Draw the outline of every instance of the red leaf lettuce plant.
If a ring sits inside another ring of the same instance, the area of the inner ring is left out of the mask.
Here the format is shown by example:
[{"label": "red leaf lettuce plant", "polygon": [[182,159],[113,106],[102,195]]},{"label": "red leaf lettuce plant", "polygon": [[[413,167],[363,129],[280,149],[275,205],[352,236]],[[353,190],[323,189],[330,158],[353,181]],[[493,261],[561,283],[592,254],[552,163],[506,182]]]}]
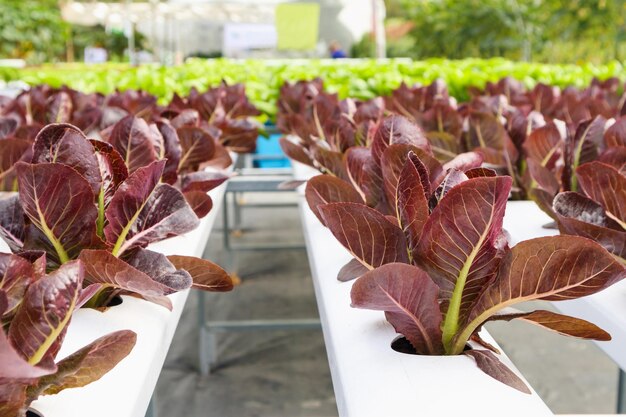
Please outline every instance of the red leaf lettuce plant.
[{"label": "red leaf lettuce plant", "polygon": [[[173,186],[181,191],[198,216],[203,217],[211,210],[212,202],[207,193],[228,179],[230,175],[222,171],[233,163],[230,156],[224,147],[207,131],[199,127],[182,125],[181,119],[175,118],[172,122],[162,119],[156,123],[148,124],[144,119],[133,116],[127,116],[100,134],[121,157],[130,174],[159,160],[165,162],[160,180]],[[65,129],[66,127],[48,127],[44,130]],[[75,135],[83,135],[78,130]]]},{"label": "red leaf lettuce plant", "polygon": [[218,140],[220,144],[235,152],[241,153],[254,152],[260,126],[252,117],[260,115],[259,110],[250,103],[245,93],[245,88],[243,84],[228,85],[224,81],[220,86],[209,89],[202,94],[193,87],[186,99],[175,95],[161,116],[170,119],[175,125],[174,118],[178,119],[178,127],[183,125],[199,127],[209,132]]},{"label": "red leaf lettuce plant", "polygon": [[618,259],[626,265],[626,172],[623,164],[620,169],[599,161],[582,164],[576,171],[576,175],[581,192],[561,192],[554,199],[553,206],[560,232],[564,234],[582,236],[597,241]]},{"label": "red leaf lettuce plant", "polygon": [[384,101],[380,98],[364,102],[348,99],[340,101],[337,95],[324,92],[321,80],[317,79],[309,82],[301,81],[293,85],[286,83],[281,87],[281,93],[278,105],[279,111],[277,119],[277,126],[280,131],[288,135],[280,139],[281,149],[292,159],[314,167],[325,173],[341,176],[345,174],[345,170],[342,166],[342,158],[349,149],[355,146],[367,147],[371,145],[374,131],[384,112]]},{"label": "red leaf lettuce plant", "polygon": [[557,215],[553,209],[553,199],[559,192],[580,191],[580,184],[577,174],[578,168],[587,163],[597,161],[611,166],[618,171],[624,171],[626,164],[626,117],[610,121],[599,115],[592,119],[584,120],[577,125],[575,133],[571,133],[569,129],[559,129],[554,122],[550,123],[531,132],[524,144],[528,174],[526,180],[529,194],[546,213],[556,219]]},{"label": "red leaf lettuce plant", "polygon": [[83,289],[84,267],[80,261],[69,261],[46,276],[45,254],[32,263],[18,255],[0,254],[0,269],[2,276],[0,284],[0,363],[0,417],[19,417],[24,416],[30,404],[41,395],[55,394],[65,389],[84,386],[99,379],[128,355],[135,344],[136,335],[133,331],[124,330],[111,333],[96,340],[63,359],[56,361],[56,357],[63,342],[73,313],[92,293],[93,288]]},{"label": "red leaf lettuce plant", "polygon": [[[480,338],[479,331],[486,321],[520,319],[566,335],[607,341],[611,336],[594,325],[583,320],[545,311],[521,312],[510,307],[518,303],[538,299],[555,301],[571,299],[595,293],[626,277],[625,267],[597,243],[581,237],[567,236],[547,237],[523,241],[510,249],[502,223],[512,183],[511,177],[496,177],[493,171],[480,168],[466,171],[450,170],[437,188],[433,187],[428,167],[415,153],[409,152],[399,169],[395,166],[383,171],[381,185],[391,205],[391,214],[385,214],[358,201],[360,196],[346,181],[328,176],[314,177],[307,185],[306,195],[311,208],[339,241],[356,258],[340,271],[340,278],[360,276],[351,290],[352,306],[384,311],[387,319],[410,343],[416,353],[428,355],[467,355],[474,358],[479,368],[494,378],[523,392],[529,392],[524,383],[496,358],[497,351]],[[468,341],[475,341],[485,349],[467,348]]]},{"label": "red leaf lettuce plant", "polygon": [[[214,291],[226,291],[232,289],[232,282],[227,273],[211,262],[191,257],[168,257],[146,249],[149,244],[192,231],[200,221],[179,190],[161,181],[166,164],[165,160],[154,161],[129,173],[122,157],[113,146],[100,141],[89,140],[77,129],[69,124],[49,125],[39,133],[33,147],[32,163],[20,162],[15,165],[19,194],[0,201],[0,233],[13,252],[19,254],[46,253],[50,271],[74,259],[83,260],[86,271],[84,285],[97,285],[97,290],[87,303],[88,307],[105,307],[118,294],[130,294],[171,307],[169,299],[163,296],[191,287]],[[209,272],[192,276],[189,271],[202,268]]]}]

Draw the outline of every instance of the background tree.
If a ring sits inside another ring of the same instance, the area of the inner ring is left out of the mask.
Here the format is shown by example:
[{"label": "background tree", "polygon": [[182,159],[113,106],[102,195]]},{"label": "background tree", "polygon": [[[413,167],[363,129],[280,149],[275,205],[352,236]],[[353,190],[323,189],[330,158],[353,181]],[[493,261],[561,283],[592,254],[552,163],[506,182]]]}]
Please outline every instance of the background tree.
[{"label": "background tree", "polygon": [[[451,58],[500,56],[515,59],[560,63],[592,62],[597,63],[626,57],[626,49],[623,44],[626,39],[626,5],[624,0],[449,0],[386,0],[389,24],[397,26],[398,21],[412,22],[413,27],[408,38],[392,39],[388,41],[388,56],[405,56],[415,58],[444,57]],[[369,40],[366,36],[354,49],[355,56],[369,56]]]},{"label": "background tree", "polygon": [[[101,46],[108,50],[110,59],[119,61],[124,59],[124,53],[128,43],[126,36],[120,31],[112,31],[107,33],[103,26],[88,27],[72,25],[64,21],[61,16],[58,0],[0,0],[0,58],[21,58],[32,64],[65,61],[68,56],[68,48],[73,49],[76,59],[82,59],[84,48],[88,46]],[[145,36],[136,33],[136,45],[138,49],[145,48]]]}]

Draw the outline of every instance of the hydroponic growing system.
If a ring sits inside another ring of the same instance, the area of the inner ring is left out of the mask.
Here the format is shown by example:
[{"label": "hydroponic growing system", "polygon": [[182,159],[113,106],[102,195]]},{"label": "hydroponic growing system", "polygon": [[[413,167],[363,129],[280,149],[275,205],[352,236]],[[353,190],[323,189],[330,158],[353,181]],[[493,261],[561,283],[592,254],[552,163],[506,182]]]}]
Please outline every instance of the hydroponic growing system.
[{"label": "hydroponic growing system", "polygon": [[[301,217],[340,416],[426,415],[549,416],[551,412],[483,327],[489,321],[521,320],[562,335],[593,340],[623,369],[626,365],[625,283],[626,273],[626,115],[626,99],[619,66],[598,68],[518,66],[506,61],[387,62],[387,73],[370,78],[362,74],[381,73],[379,63],[315,64],[330,81],[305,74],[297,66],[198,60],[176,69],[139,68],[125,74],[95,70],[76,86],[73,71],[33,70],[7,75],[33,84],[29,89],[0,97],[0,235],[4,241],[0,261],[0,417],[19,417],[36,412],[46,417],[144,416],[190,289],[225,292],[234,288],[230,273],[202,257],[238,153],[253,152],[264,122],[271,119],[282,134],[280,146],[293,162]],[[558,311],[517,309],[516,304],[532,300],[551,300]],[[213,81],[193,76],[208,67],[224,71]],[[138,81],[144,71],[153,71],[151,88]],[[180,88],[157,91],[170,76]],[[473,77],[477,68],[492,68],[491,77]],[[256,78],[237,84],[252,67],[258,69]],[[572,74],[584,74],[587,83],[571,82]]]}]

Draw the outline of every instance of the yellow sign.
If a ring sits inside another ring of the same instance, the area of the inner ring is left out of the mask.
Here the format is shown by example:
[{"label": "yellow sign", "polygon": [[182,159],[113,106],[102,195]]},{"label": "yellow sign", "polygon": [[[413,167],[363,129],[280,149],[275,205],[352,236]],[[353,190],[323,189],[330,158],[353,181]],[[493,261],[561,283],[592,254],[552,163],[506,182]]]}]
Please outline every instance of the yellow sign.
[{"label": "yellow sign", "polygon": [[320,8],[320,5],[316,3],[283,3],[276,6],[275,21],[278,40],[278,50],[311,50],[316,48],[318,39]]}]

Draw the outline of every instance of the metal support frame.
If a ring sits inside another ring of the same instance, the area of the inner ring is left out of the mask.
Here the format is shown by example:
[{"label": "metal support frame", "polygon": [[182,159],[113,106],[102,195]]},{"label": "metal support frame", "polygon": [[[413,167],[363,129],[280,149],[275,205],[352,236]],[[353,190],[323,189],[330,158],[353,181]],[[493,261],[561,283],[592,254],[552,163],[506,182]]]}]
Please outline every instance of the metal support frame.
[{"label": "metal support frame", "polygon": [[617,400],[617,414],[626,414],[626,372],[620,368],[619,371],[618,383]]},{"label": "metal support frame", "polygon": [[156,394],[154,391],[148,405],[148,408],[146,412],[145,417],[156,417],[158,416],[155,403],[156,401]]},{"label": "metal support frame", "polygon": [[[234,228],[241,227],[242,211],[244,207],[258,207],[268,208],[297,206],[297,203],[261,204],[241,204],[238,198],[241,194],[246,193],[281,192],[293,192],[289,190],[281,190],[277,187],[284,180],[268,179],[264,180],[262,175],[249,180],[243,181],[232,181],[227,188],[224,195],[223,210],[223,240],[224,246],[229,254],[229,265],[234,266],[235,261],[233,252],[248,251],[298,250],[305,249],[305,245],[266,245],[244,246],[236,246],[231,243],[231,232],[229,195],[233,195]],[[290,179],[285,176],[285,180]]]},{"label": "metal support frame", "polygon": [[211,321],[204,324],[200,329],[200,342],[201,354],[200,371],[202,376],[208,376],[217,364],[218,359],[217,340],[218,333],[237,332],[274,331],[279,330],[299,331],[321,330],[321,323],[319,319],[277,319],[275,320],[248,320],[226,321]]},{"label": "metal support frame", "polygon": [[[247,207],[282,207],[297,206],[297,203],[261,204],[242,204],[237,200],[243,193],[268,192],[289,192],[289,190],[281,190],[277,188],[281,182],[291,179],[291,169],[255,169],[248,167],[238,170],[241,176],[230,181],[224,194],[223,207],[223,243],[228,255],[228,265],[231,271],[236,270],[234,252],[249,251],[286,250],[300,250],[305,249],[305,245],[286,245],[234,246],[231,241],[230,207],[228,195],[232,195],[233,205],[234,227],[240,227],[242,222],[242,208]],[[227,332],[244,332],[286,330],[296,330],[300,331],[321,329],[320,319],[297,319],[214,321],[206,321],[205,293],[198,291],[199,365],[200,374],[207,377],[218,362],[217,334]],[[244,178],[251,174],[255,177]]]}]

